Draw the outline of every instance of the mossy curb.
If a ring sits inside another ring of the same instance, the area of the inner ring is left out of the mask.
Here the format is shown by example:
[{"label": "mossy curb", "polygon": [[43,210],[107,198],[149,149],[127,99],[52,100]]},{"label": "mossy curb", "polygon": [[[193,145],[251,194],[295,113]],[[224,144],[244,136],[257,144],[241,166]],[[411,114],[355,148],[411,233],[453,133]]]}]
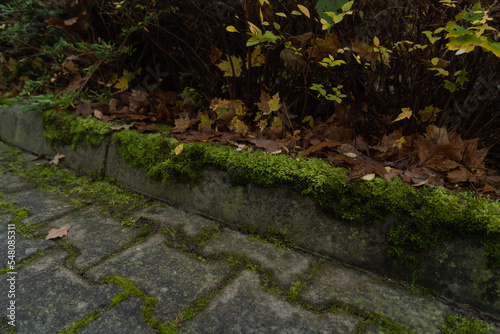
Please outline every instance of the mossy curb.
[{"label": "mossy curb", "polygon": [[[146,134],[128,130],[113,133],[113,140],[117,145],[124,160],[133,167],[144,170],[151,179],[165,183],[174,178],[186,182],[197,182],[201,180],[203,171],[210,165],[228,173],[231,183],[236,185],[253,184],[264,187],[288,186],[303,195],[311,196],[320,207],[336,219],[357,224],[375,224],[383,222],[391,216],[396,217],[396,222],[387,233],[388,255],[397,264],[416,265],[425,253],[442,242],[456,238],[464,238],[483,245],[491,268],[500,267],[500,202],[489,198],[479,197],[474,193],[466,191],[453,192],[439,187],[426,187],[418,189],[396,179],[388,181],[378,177],[370,181],[348,179],[347,169],[333,166],[323,160],[296,156],[272,155],[262,151],[249,151],[237,152],[235,148],[207,143],[185,143],[180,154],[173,152],[180,143],[166,133]],[[90,118],[75,117],[66,113],[56,113],[53,109],[43,112],[44,136],[50,144],[69,144],[75,147],[88,141],[91,145],[100,145],[109,133],[109,124]]]}]

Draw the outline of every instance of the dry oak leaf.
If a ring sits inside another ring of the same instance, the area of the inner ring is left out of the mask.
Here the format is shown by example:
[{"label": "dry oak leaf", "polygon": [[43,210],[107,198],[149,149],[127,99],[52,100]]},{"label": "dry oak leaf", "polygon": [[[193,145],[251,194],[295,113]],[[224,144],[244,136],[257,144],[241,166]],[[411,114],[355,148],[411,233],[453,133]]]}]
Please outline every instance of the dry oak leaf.
[{"label": "dry oak leaf", "polygon": [[57,165],[59,163],[60,159],[64,158],[66,156],[59,153],[57,153],[57,154],[49,163],[49,164],[53,164]]},{"label": "dry oak leaf", "polygon": [[45,239],[47,240],[52,239],[63,237],[67,235],[69,230],[69,228],[65,226],[59,229],[51,229],[48,233]]}]

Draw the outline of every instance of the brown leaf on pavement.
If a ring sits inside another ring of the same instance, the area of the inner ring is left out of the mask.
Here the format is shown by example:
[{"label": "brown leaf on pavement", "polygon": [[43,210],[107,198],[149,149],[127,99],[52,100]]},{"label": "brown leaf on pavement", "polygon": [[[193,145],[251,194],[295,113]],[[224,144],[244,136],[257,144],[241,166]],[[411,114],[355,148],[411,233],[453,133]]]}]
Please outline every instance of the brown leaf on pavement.
[{"label": "brown leaf on pavement", "polygon": [[66,156],[59,153],[57,153],[57,154],[49,163],[49,164],[53,164],[57,165],[61,159],[65,157]]},{"label": "brown leaf on pavement", "polygon": [[45,239],[47,240],[52,239],[63,237],[67,235],[69,230],[69,228],[65,226],[59,229],[51,229],[48,233]]}]

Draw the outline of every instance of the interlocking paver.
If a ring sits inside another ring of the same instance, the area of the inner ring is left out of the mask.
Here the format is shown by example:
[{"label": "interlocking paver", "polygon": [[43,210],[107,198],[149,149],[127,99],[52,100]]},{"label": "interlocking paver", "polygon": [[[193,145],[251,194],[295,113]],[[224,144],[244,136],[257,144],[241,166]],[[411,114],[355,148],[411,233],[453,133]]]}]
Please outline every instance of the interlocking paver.
[{"label": "interlocking paver", "polygon": [[[79,276],[62,265],[63,259],[68,254],[60,251],[48,252],[48,253],[18,270],[15,276],[15,298],[9,299],[15,301],[16,309],[16,321],[18,333],[25,334],[35,333],[40,334],[51,334],[58,333],[78,320],[82,319],[92,311],[111,302],[111,297],[122,290],[114,285],[108,284],[100,286],[91,285]],[[14,275],[8,274],[0,275],[0,284],[3,293],[7,290],[8,278]],[[6,308],[5,300],[6,295],[2,294],[2,311]]]},{"label": "interlocking paver", "polygon": [[23,224],[28,225],[35,225],[61,216],[75,209],[77,207],[71,204],[66,200],[54,195],[33,191],[29,191],[20,193],[6,197],[8,202],[16,202],[21,207],[27,208],[31,214],[27,218],[22,221]]},{"label": "interlocking paver", "polygon": [[137,218],[142,217],[152,219],[159,223],[160,227],[170,226],[183,231],[189,237],[194,237],[203,232],[203,229],[211,228],[215,228],[219,225],[215,222],[195,214],[189,213],[183,210],[172,207],[151,207],[141,210],[133,215]]},{"label": "interlocking paver", "polygon": [[224,229],[222,233],[216,238],[210,240],[202,249],[202,253],[206,255],[211,255],[220,253],[231,254],[238,256],[246,256],[257,263],[262,264],[263,268],[272,272],[279,284],[287,290],[293,282],[298,280],[307,273],[311,265],[315,261],[313,257],[300,254],[287,249],[281,249],[269,243],[261,241],[254,241],[248,236],[238,232],[227,229]]},{"label": "interlocking paver", "polygon": [[211,301],[203,311],[191,321],[186,324],[185,328],[187,333],[305,333],[353,333],[359,323],[355,317],[347,315],[330,313],[318,315],[287,303],[280,299],[260,289],[258,276],[248,271],[243,271],[240,276],[236,279]]},{"label": "interlocking paver", "polygon": [[47,231],[53,228],[60,228],[65,226],[69,228],[68,234],[64,240],[78,249],[80,253],[74,260],[73,265],[78,271],[83,271],[88,267],[111,255],[136,238],[145,228],[133,228],[126,226],[122,226],[111,218],[103,215],[95,209],[89,209],[85,211],[72,213],[52,222],[42,230]]},{"label": "interlocking paver", "polygon": [[229,268],[227,264],[221,261],[216,263],[204,263],[185,254],[167,247],[163,236],[155,235],[145,242],[129,248],[122,253],[98,265],[85,273],[86,277],[101,283],[108,276],[119,276],[129,279],[147,295],[157,299],[157,305],[155,311],[155,317],[160,321],[173,320],[179,311],[211,289],[215,288],[229,272]]},{"label": "interlocking paver", "polygon": [[158,333],[143,321],[141,306],[142,307],[143,302],[138,297],[132,296],[117,306],[102,315],[96,320],[92,322],[78,334],[94,334],[98,333],[109,334],[153,334]]},{"label": "interlocking paver", "polygon": [[418,295],[400,286],[392,285],[378,277],[373,276],[336,264],[324,262],[315,274],[307,288],[299,294],[299,298],[313,305],[327,305],[333,303],[341,303],[357,307],[365,312],[380,313],[390,320],[403,324],[411,328],[417,333],[439,333],[444,323],[444,319],[452,313],[448,306],[431,298]]}]

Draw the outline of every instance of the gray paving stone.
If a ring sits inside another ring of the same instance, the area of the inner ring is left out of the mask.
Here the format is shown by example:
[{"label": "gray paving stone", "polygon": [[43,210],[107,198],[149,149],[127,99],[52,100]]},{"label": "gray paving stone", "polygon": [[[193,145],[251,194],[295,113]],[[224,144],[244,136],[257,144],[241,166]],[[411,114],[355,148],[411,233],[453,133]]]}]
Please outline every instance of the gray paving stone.
[{"label": "gray paving stone", "polygon": [[124,226],[110,218],[103,215],[95,209],[92,208],[82,212],[75,212],[52,222],[40,229],[40,233],[44,235],[51,229],[58,229],[65,226],[69,228],[68,235],[64,237],[65,241],[76,247],[81,252],[75,259],[72,264],[80,273],[90,266],[111,255],[127,244],[135,239],[145,228],[133,228]]},{"label": "gray paving stone", "polygon": [[0,174],[0,188],[3,193],[12,193],[19,192],[24,190],[33,188],[35,186],[32,184],[28,183],[24,181],[20,178],[11,174]]},{"label": "gray paving stone", "polygon": [[142,310],[141,308],[143,304],[142,300],[138,297],[132,296],[106,313],[83,329],[79,334],[94,334],[98,333],[113,334],[155,334],[157,332],[151,328],[148,324],[143,321]]},{"label": "gray paving stone", "polygon": [[248,271],[243,271],[239,276],[208,304],[206,308],[192,320],[185,325],[185,332],[190,333],[301,333],[353,333],[359,323],[355,317],[342,314],[327,314],[317,315],[287,303],[280,299],[260,289],[258,276]]},{"label": "gray paving stone", "polygon": [[7,197],[7,201],[18,203],[20,207],[24,207],[28,209],[30,213],[30,216],[22,221],[23,224],[30,225],[38,224],[61,216],[77,208],[66,200],[51,194],[43,193],[44,194],[34,191],[28,191]]},{"label": "gray paving stone", "polygon": [[[54,246],[54,242],[50,240],[30,239],[23,238],[19,233],[9,234],[8,222],[15,217],[8,215],[2,215],[0,218],[0,269],[7,267],[8,261],[7,255],[9,248],[8,240],[13,244],[15,253],[15,261],[18,263],[32,255],[48,248]],[[10,231],[15,231],[15,229]]]},{"label": "gray paving stone", "polygon": [[307,288],[299,294],[298,298],[314,306],[325,305],[338,302],[358,307],[364,311],[382,314],[390,320],[406,325],[417,333],[439,333],[445,322],[445,318],[452,313],[449,307],[444,304],[430,298],[413,293],[401,287],[390,284],[377,277],[367,275],[355,270],[331,263],[323,262]]},{"label": "gray paving stone", "polygon": [[159,223],[161,227],[170,226],[176,229],[182,230],[189,237],[194,237],[203,232],[203,229],[209,228],[218,227],[217,223],[203,217],[172,207],[151,207],[142,210],[134,214],[135,218],[145,217],[153,220]]},{"label": "gray paving stone", "polygon": [[231,254],[238,256],[245,256],[258,263],[262,264],[263,268],[272,272],[277,280],[280,286],[286,289],[290,288],[291,284],[302,276],[307,273],[310,266],[315,260],[311,257],[307,256],[288,250],[280,249],[269,243],[258,241],[252,241],[250,237],[238,232],[227,229],[224,229],[222,233],[216,238],[209,241],[202,249],[202,254],[211,255],[220,253]]},{"label": "gray paving stone", "polygon": [[[41,334],[51,334],[58,333],[78,320],[87,316],[89,312],[110,303],[112,297],[122,290],[114,285],[93,286],[62,265],[63,259],[68,253],[57,251],[53,251],[23,267],[16,273],[15,298],[6,300],[8,285],[7,279],[12,275],[6,274],[0,276],[0,286],[2,290],[2,295],[0,301],[2,310],[6,310],[8,301],[14,300],[16,308],[16,321],[17,333],[26,334],[36,333]],[[6,312],[1,312],[3,317]]]},{"label": "gray paving stone", "polygon": [[209,264],[201,262],[166,246],[164,237],[160,235],[155,235],[145,242],[129,248],[122,253],[107,260],[86,272],[84,276],[101,283],[107,276],[118,276],[130,279],[140,289],[149,296],[157,298],[157,303],[154,316],[161,322],[174,319],[178,311],[185,307],[211,289],[218,285],[223,277],[229,273],[229,266],[223,261]]}]

